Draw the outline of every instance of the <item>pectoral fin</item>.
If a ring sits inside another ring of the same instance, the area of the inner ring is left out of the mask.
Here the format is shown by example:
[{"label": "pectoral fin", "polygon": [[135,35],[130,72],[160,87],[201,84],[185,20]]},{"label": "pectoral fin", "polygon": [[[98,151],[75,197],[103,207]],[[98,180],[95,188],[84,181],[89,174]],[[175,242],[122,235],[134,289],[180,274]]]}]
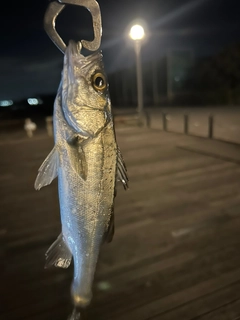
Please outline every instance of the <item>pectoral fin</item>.
[{"label": "pectoral fin", "polygon": [[58,173],[59,161],[59,157],[57,147],[55,146],[47,157],[42,164],[38,171],[38,173],[34,186],[36,190],[40,190],[43,187],[48,185],[57,177]]},{"label": "pectoral fin", "polygon": [[73,137],[68,141],[68,142],[71,147],[71,154],[70,159],[71,165],[73,169],[83,180],[87,179],[88,168],[84,150],[84,146],[87,142],[89,138],[90,137],[84,137],[77,135]]},{"label": "pectoral fin", "polygon": [[82,147],[79,147],[78,150],[78,159],[79,169],[79,173],[82,179],[85,180],[87,179],[87,174],[88,170],[87,163],[85,155],[85,153]]},{"label": "pectoral fin", "polygon": [[46,257],[46,261],[45,268],[47,268],[54,265],[54,266],[62,268],[68,268],[71,262],[72,256],[71,252],[67,246],[61,233],[54,243],[52,244],[48,250],[45,255]]},{"label": "pectoral fin", "polygon": [[122,183],[125,190],[128,189],[128,182],[129,180],[127,174],[127,169],[122,156],[120,149],[118,147],[117,154],[117,170],[118,178]]}]

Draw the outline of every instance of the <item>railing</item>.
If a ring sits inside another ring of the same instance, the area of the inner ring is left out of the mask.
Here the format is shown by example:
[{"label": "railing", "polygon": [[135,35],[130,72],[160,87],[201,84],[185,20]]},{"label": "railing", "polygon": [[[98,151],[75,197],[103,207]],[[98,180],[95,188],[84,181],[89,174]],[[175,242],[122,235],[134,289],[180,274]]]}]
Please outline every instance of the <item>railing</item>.
[{"label": "railing", "polygon": [[184,113],[180,110],[179,112],[171,113],[172,112],[148,111],[147,119],[148,118],[150,119],[146,122],[149,128],[154,129],[159,129],[166,132],[180,133],[188,135],[201,137],[239,144],[240,144],[240,109],[238,114],[233,114],[225,112],[221,114],[211,114],[203,113],[199,115],[192,113]]},{"label": "railing", "polygon": [[[163,112],[152,109],[146,111],[140,120],[136,112],[126,113],[122,112],[115,115],[114,119],[116,126],[142,126],[154,129],[158,129],[167,132],[179,133],[189,135],[224,141],[233,143],[240,144],[240,112],[232,115],[231,112],[226,112],[222,114],[208,114],[207,111],[200,114],[199,116],[193,112],[191,113],[184,113],[180,110],[176,112]],[[52,136],[52,117],[46,117],[46,128],[49,136]]]},{"label": "railing", "polygon": [[[213,131],[214,119],[213,115],[209,115],[211,116],[208,116],[208,133],[207,137],[210,139],[213,139]],[[187,135],[192,134],[190,135],[195,135],[189,132],[189,116],[188,114],[184,114],[183,117],[184,128],[183,133]],[[168,121],[169,121],[167,117],[168,115],[168,113],[162,113],[162,119],[163,131],[168,131],[170,132],[172,130],[168,130]],[[151,127],[151,124],[148,126]]]}]

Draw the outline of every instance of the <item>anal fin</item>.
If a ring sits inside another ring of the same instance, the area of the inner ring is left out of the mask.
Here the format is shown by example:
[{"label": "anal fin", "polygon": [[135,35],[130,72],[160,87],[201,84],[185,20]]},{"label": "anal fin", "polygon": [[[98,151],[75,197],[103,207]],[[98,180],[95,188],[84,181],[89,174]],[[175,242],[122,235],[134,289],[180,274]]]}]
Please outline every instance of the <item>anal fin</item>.
[{"label": "anal fin", "polygon": [[38,171],[38,173],[34,186],[36,190],[40,190],[43,187],[48,185],[57,177],[58,173],[59,161],[59,157],[57,147],[55,146],[47,157],[42,164]]},{"label": "anal fin", "polygon": [[50,246],[45,255],[46,257],[46,261],[45,268],[47,268],[54,265],[54,266],[62,268],[68,268],[71,262],[72,256],[72,255],[67,245],[64,240],[62,233],[61,233],[53,244]]}]

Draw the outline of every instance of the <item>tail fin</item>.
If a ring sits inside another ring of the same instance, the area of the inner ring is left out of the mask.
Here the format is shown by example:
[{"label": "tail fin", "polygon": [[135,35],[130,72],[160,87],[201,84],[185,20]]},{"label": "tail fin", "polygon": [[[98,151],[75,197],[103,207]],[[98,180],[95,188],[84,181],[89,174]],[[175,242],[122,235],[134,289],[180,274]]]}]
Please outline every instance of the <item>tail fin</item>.
[{"label": "tail fin", "polygon": [[75,307],[71,315],[72,316],[69,316],[68,320],[78,320],[82,319],[81,316],[80,311],[78,311]]},{"label": "tail fin", "polygon": [[75,307],[73,310],[72,314],[69,316],[68,320],[82,320],[86,319],[86,311],[84,309],[80,309]]}]

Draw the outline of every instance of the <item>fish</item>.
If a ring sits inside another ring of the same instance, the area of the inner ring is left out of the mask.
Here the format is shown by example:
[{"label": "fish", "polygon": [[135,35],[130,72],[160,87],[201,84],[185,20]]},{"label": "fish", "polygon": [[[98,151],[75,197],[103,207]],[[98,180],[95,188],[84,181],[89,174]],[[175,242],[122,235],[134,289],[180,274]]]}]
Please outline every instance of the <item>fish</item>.
[{"label": "fish", "polygon": [[74,309],[70,319],[75,320],[80,318],[79,310],[88,306],[92,298],[92,286],[101,245],[105,242],[111,242],[114,234],[114,199],[116,195],[116,185],[118,180],[122,182],[124,188],[128,190],[128,181],[127,170],[120,150],[117,144],[107,78],[104,68],[102,53],[97,51],[87,56],[81,55],[81,43],[70,40],[65,52],[61,81],[57,93],[54,104],[53,124],[54,130],[54,147],[39,169],[34,185],[36,190],[48,185],[58,176],[58,190],[62,231],[56,240],[50,247],[46,253],[46,267],[54,266],[64,268],[68,268],[73,258],[74,272],[71,288],[71,293]]}]

